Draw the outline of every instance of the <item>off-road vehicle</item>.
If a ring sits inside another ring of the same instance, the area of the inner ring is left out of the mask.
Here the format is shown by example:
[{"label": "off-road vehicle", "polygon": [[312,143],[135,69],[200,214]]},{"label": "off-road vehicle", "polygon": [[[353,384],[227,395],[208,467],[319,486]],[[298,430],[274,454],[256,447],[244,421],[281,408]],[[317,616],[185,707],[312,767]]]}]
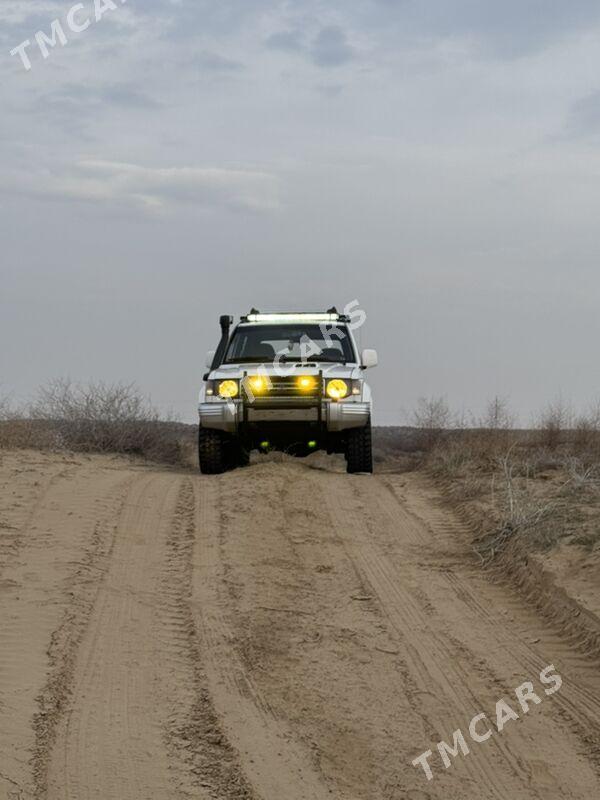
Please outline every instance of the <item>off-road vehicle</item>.
[{"label": "off-road vehicle", "polygon": [[324,313],[260,313],[254,309],[233,328],[233,317],[220,317],[221,339],[216,350],[207,354],[207,369],[199,402],[199,462],[202,473],[214,474],[248,464],[250,451],[281,450],[302,458],[318,450],[345,454],[348,473],[372,472],[371,429],[371,390],[364,377],[364,370],[377,365],[377,351],[365,350],[359,355],[352,331],[353,319],[333,308]]}]

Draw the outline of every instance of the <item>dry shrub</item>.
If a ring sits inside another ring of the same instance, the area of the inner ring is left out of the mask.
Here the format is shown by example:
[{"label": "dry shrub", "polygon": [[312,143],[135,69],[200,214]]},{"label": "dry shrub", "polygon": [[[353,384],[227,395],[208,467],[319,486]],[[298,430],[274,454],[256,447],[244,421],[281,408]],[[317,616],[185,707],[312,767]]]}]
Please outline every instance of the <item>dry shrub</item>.
[{"label": "dry shrub", "polygon": [[0,448],[17,448],[30,447],[40,432],[34,431],[34,427],[31,421],[23,416],[13,405],[8,396],[2,396],[0,399]]},{"label": "dry shrub", "polygon": [[414,426],[420,431],[420,442],[422,450],[431,450],[440,439],[444,431],[452,425],[452,415],[445,396],[433,396],[431,397],[420,397],[417,403],[417,407],[413,413]]},{"label": "dry shrub", "polygon": [[499,522],[495,530],[476,541],[475,550],[485,564],[491,561],[516,537],[527,535],[527,544],[536,548],[546,549],[556,543],[563,533],[557,499],[536,496],[528,479],[522,477],[522,464],[514,457],[513,449],[497,460],[497,469],[492,478],[492,505]]},{"label": "dry shrub", "polygon": [[561,398],[558,398],[547,405],[545,409],[541,413],[538,426],[539,430],[539,441],[542,446],[552,450],[557,448],[568,438],[568,434],[573,425],[573,412],[569,405]]},{"label": "dry shrub", "polygon": [[0,422],[9,420],[12,416],[13,412],[10,400],[7,396],[0,396]]},{"label": "dry shrub", "polygon": [[573,444],[578,451],[590,451],[597,454],[600,449],[600,400],[596,400],[585,414],[582,414],[575,420],[573,432]]},{"label": "dry shrub", "polygon": [[54,434],[47,424],[24,417],[7,420],[0,420],[0,448],[7,449],[49,449],[56,446],[56,440]]},{"label": "dry shrub", "polygon": [[[484,563],[490,561],[516,538],[528,548],[547,551],[561,541],[571,541],[593,550],[600,546],[600,525],[596,522],[600,501],[600,402],[575,421],[569,405],[559,399],[548,405],[538,417],[538,427],[520,431],[505,399],[497,397],[490,401],[483,416],[460,429],[443,398],[422,399],[414,419],[421,427],[421,440],[428,447],[420,462],[442,482],[449,497],[458,502],[473,502],[473,508],[487,508],[492,530],[476,541],[476,550]],[[444,426],[453,422],[452,430]]]},{"label": "dry shrub", "polygon": [[438,440],[429,453],[426,462],[428,468],[438,476],[453,478],[461,475],[465,467],[474,465],[475,461],[471,443],[462,432],[455,432],[442,439]]},{"label": "dry shrub", "polygon": [[516,427],[517,421],[516,415],[512,411],[507,397],[497,395],[488,402],[485,415],[481,422],[479,427],[489,430],[501,432],[510,431]]},{"label": "dry shrub", "polygon": [[497,395],[488,402],[484,417],[479,421],[478,428],[482,443],[487,447],[491,447],[495,451],[501,449],[505,451],[511,447],[516,440],[515,429],[517,425],[517,417],[512,411],[507,397]]},{"label": "dry shrub", "polygon": [[[511,412],[507,398],[497,396],[488,402],[485,414],[481,419],[472,418],[470,427],[465,426],[446,432],[444,436],[439,434],[430,452],[427,464],[440,474],[450,477],[463,476],[470,471],[484,471],[493,469],[498,457],[523,440],[522,433],[514,430],[515,417]],[[451,419],[452,415],[448,412],[446,418]]]},{"label": "dry shrub", "polygon": [[574,456],[569,456],[564,459],[564,469],[568,477],[563,492],[571,494],[582,494],[580,493],[594,494],[600,491],[600,465],[594,461],[590,462]]},{"label": "dry shrub", "polygon": [[468,442],[459,435],[454,435],[439,442],[428,455],[426,463],[429,470],[438,478],[446,482],[446,489],[453,500],[460,502],[476,498],[482,493],[484,486],[481,475],[477,468],[477,460],[472,451]]},{"label": "dry shrub", "polygon": [[589,531],[583,531],[573,536],[569,544],[580,546],[589,553],[596,551],[600,546],[600,528],[596,528],[595,530]]},{"label": "dry shrub", "polygon": [[40,389],[36,400],[30,410],[30,417],[34,425],[43,426],[51,432],[56,446],[83,452],[118,453],[141,456],[151,460],[176,463],[182,460],[182,443],[178,435],[178,426],[175,422],[161,420],[159,413],[133,384],[93,382],[86,384],[74,384],[67,380],[56,379]]}]

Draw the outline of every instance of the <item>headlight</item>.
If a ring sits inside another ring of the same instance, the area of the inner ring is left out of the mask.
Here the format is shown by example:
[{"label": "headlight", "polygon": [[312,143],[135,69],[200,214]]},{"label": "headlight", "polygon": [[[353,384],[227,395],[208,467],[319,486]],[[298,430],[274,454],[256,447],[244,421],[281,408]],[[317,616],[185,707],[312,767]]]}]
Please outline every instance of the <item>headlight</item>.
[{"label": "headlight", "polygon": [[314,391],[317,385],[317,379],[313,376],[299,376],[296,381],[297,386],[301,391],[306,392]]},{"label": "headlight", "polygon": [[327,384],[327,395],[332,399],[337,400],[345,398],[349,392],[348,384],[343,379],[332,379]]},{"label": "headlight", "polygon": [[237,381],[233,380],[224,380],[219,383],[218,388],[218,393],[221,398],[227,398],[231,399],[237,396],[239,392],[239,386]]}]

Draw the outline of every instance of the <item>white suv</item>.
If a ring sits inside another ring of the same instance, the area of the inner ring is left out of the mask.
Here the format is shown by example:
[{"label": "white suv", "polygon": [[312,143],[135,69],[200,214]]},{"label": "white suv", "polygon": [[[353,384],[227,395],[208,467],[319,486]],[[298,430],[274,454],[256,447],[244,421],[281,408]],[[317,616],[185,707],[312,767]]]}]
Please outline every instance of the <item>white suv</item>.
[{"label": "white suv", "polygon": [[372,472],[371,431],[371,390],[364,378],[364,369],[378,365],[375,350],[364,350],[359,356],[353,335],[351,318],[332,309],[325,313],[287,313],[263,314],[253,309],[232,331],[233,317],[220,317],[222,336],[217,350],[207,353],[207,371],[199,402],[199,462],[202,473],[215,474],[248,463],[250,450],[280,450],[302,457],[318,450],[345,454],[348,472]]}]

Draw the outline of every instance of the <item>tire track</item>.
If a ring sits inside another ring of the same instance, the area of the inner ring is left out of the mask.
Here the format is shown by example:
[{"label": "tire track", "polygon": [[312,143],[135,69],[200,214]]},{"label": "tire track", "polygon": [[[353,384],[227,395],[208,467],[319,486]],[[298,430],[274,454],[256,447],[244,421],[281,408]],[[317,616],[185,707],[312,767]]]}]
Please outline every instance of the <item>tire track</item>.
[{"label": "tire track", "polygon": [[[24,798],[39,794],[39,777],[42,771],[43,753],[50,742],[55,710],[44,690],[51,682],[58,653],[56,645],[68,627],[65,623],[75,612],[74,595],[69,587],[90,581],[95,555],[105,538],[105,528],[127,473],[103,473],[84,460],[66,467],[51,461],[33,485],[38,491],[31,497],[29,506],[22,505],[23,522],[18,553],[7,565],[6,579],[1,588],[2,613],[0,624],[0,771],[18,785]],[[24,497],[26,489],[18,489]]]},{"label": "tire track", "polygon": [[[488,657],[486,672],[498,676],[498,665],[506,671],[517,662],[524,672],[535,676],[540,664],[552,661],[559,665],[566,676],[571,676],[576,680],[567,680],[548,709],[558,724],[568,718],[573,730],[584,744],[600,776],[600,682],[592,663],[574,654],[572,645],[564,636],[563,632],[550,623],[542,626],[534,614],[523,614],[523,601],[518,597],[507,596],[505,586],[487,583],[479,567],[473,568],[463,563],[462,570],[463,578],[450,568],[443,568],[437,573],[446,580],[452,591],[465,607],[465,616],[471,622],[463,628],[461,644],[472,649],[476,647],[478,630],[495,626],[496,644],[493,663]],[[380,509],[393,521],[394,516],[412,520],[415,537],[429,553],[435,550],[435,543],[441,541],[456,554],[462,543],[470,539],[465,525],[437,506],[431,495],[422,488],[418,479],[402,479],[402,483],[412,482],[412,489],[407,499],[396,492],[391,477],[381,482],[391,491],[392,503],[385,495],[381,499]],[[533,632],[528,635],[542,643],[537,645],[530,644],[524,636],[517,635],[512,624],[498,624],[498,606],[506,612],[501,616],[507,621],[516,617],[527,619],[527,627]],[[479,591],[480,596],[494,597],[494,602],[484,605],[474,591],[485,581],[485,592]],[[428,518],[426,522],[423,518],[423,508]]]},{"label": "tire track", "polygon": [[[388,800],[587,800],[600,794],[600,680],[593,664],[570,650],[569,643],[501,585],[492,584],[467,561],[460,544],[464,531],[458,519],[440,509],[417,477],[356,478],[285,459],[209,479],[167,470],[98,466],[107,462],[92,458],[72,465],[48,487],[32,473],[15,496],[9,524],[28,528],[17,557],[7,563],[8,584],[0,584],[3,613],[0,617],[0,713],[7,711],[11,728],[0,724],[0,800]],[[496,701],[554,661],[566,680],[560,692],[446,770],[436,763],[431,784],[409,762],[484,710],[491,716]]]},{"label": "tire track", "polygon": [[[471,637],[465,636],[464,607],[473,611],[477,606],[456,592],[456,579],[454,575],[453,599],[445,589],[449,584],[447,572],[415,565],[423,572],[421,580],[416,580],[414,560],[415,545],[424,545],[422,530],[435,524],[435,512],[415,522],[403,508],[397,506],[394,529],[390,525],[390,509],[386,507],[386,495],[373,480],[363,492],[364,482],[353,491],[347,480],[331,476],[326,479],[328,486],[324,493],[340,531],[345,531],[348,551],[366,577],[402,644],[404,661],[418,692],[429,723],[433,723],[438,740],[445,738],[464,721],[499,699],[497,685],[510,691],[518,668],[524,668],[515,684],[536,676],[547,662],[538,652],[533,659],[514,658],[514,649],[519,647],[518,633],[505,631],[503,641],[514,643],[504,660],[511,663],[507,671],[501,672],[497,663],[487,664],[488,648],[496,652],[496,638],[480,617]],[[541,718],[530,716],[526,724],[540,734],[543,744],[534,757],[531,744],[515,730],[510,736],[494,737],[488,749],[462,761],[448,777],[460,776],[477,788],[477,796],[504,799],[507,793],[522,798],[568,797],[570,792],[579,791],[581,796],[599,789],[597,777],[589,769],[565,780],[570,764],[577,759],[578,749],[570,731],[561,721],[561,730],[543,729]],[[415,586],[424,589],[435,612],[433,618],[424,611],[422,598]],[[533,778],[542,763],[547,776],[543,790],[538,789]],[[445,533],[454,534],[458,525],[453,519],[444,520]],[[449,636],[448,617],[452,620],[456,636]],[[592,714],[587,721],[599,722]],[[474,665],[483,663],[487,666],[475,669]],[[432,544],[430,540],[427,544],[431,554]]]},{"label": "tire track", "polygon": [[38,710],[33,719],[35,738],[32,766],[36,798],[43,798],[46,794],[49,756],[55,741],[58,724],[68,704],[77,654],[114,546],[116,526],[113,520],[121,514],[133,477],[120,485],[114,496],[103,500],[93,532],[90,549],[83,555],[80,567],[69,582],[69,593],[71,600],[59,628],[53,632],[48,650],[49,678],[37,698]]},{"label": "tire track", "polygon": [[177,778],[177,789],[186,797],[216,797],[229,800],[254,800],[255,795],[242,772],[237,755],[224,735],[221,723],[216,714],[208,688],[199,638],[191,606],[196,522],[195,494],[192,479],[184,479],[179,492],[175,511],[166,542],[166,568],[161,584],[164,603],[161,609],[164,649],[166,664],[164,689],[167,693],[171,710],[166,725],[166,739],[173,771]]},{"label": "tire track", "polygon": [[[27,538],[32,522],[46,501],[49,493],[58,482],[73,475],[79,464],[52,463],[36,453],[33,459],[29,453],[25,457],[11,453],[2,463],[3,479],[0,488],[0,580],[3,576],[3,571],[18,559],[21,546]],[[28,476],[23,481],[23,474]]]},{"label": "tire track", "polygon": [[[310,755],[283,720],[277,716],[236,647],[236,636],[227,619],[228,612],[233,612],[228,595],[222,591],[227,566],[219,546],[219,538],[228,522],[222,517],[223,507],[218,485],[223,481],[208,479],[195,483],[197,515],[197,545],[194,560],[193,601],[211,695],[227,736],[240,754],[243,769],[257,795],[265,800],[324,800],[332,797],[321,776],[314,768]],[[241,472],[236,475],[225,476],[225,480],[243,481],[248,472]]]},{"label": "tire track", "polygon": [[174,474],[139,473],[129,491],[117,526],[114,545],[105,578],[99,588],[75,661],[69,705],[59,725],[49,768],[47,796],[50,800],[149,800],[175,797],[170,778],[166,746],[163,740],[163,726],[167,713],[161,691],[161,660],[164,654],[159,645],[156,628],[157,610],[161,600],[157,585],[162,565],[163,548],[176,500],[178,479]]}]

